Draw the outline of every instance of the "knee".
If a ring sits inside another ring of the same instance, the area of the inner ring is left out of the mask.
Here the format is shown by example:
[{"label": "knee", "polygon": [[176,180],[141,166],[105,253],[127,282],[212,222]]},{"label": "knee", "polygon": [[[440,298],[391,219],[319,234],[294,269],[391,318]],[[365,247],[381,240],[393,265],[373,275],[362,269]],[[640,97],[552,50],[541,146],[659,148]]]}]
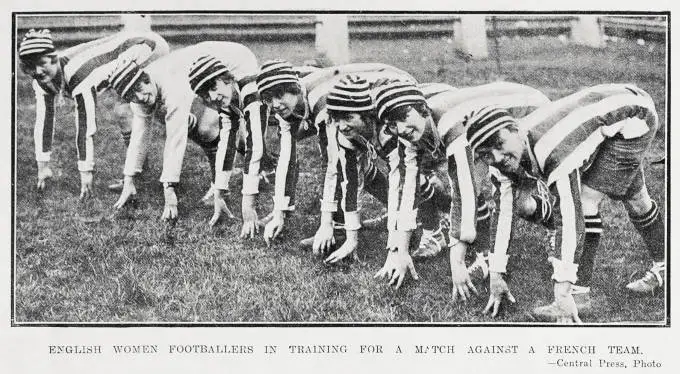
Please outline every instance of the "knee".
[{"label": "knee", "polygon": [[645,214],[651,210],[653,206],[653,201],[650,196],[646,188],[642,188],[640,191],[632,195],[631,198],[624,201],[624,204],[629,214],[633,216],[640,216]]},{"label": "knee", "polygon": [[599,211],[599,206],[601,202],[604,197],[604,194],[585,185],[582,185],[581,194],[581,199],[583,214],[586,215],[596,215]]},{"label": "knee", "polygon": [[538,208],[538,205],[535,199],[529,194],[521,194],[515,199],[514,204],[514,209],[516,214],[521,217],[528,220],[532,221],[532,218],[535,214]]}]

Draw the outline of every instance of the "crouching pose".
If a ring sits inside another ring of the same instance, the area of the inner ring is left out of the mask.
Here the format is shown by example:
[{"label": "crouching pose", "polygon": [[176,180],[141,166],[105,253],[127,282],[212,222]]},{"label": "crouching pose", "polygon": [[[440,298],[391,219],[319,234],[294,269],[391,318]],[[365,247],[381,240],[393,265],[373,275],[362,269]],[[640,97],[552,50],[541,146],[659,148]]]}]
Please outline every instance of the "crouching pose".
[{"label": "crouching pose", "polygon": [[[465,137],[464,122],[466,114],[473,108],[491,105],[508,109],[514,116],[521,118],[549,100],[544,94],[530,87],[512,83],[496,83],[441,92],[426,98],[417,86],[403,82],[391,82],[373,89],[373,94],[378,118],[384,125],[384,131],[398,136],[402,154],[412,154],[415,161],[411,171],[393,173],[390,179],[391,196],[399,194],[402,200],[398,212],[400,219],[413,217],[416,198],[414,189],[416,175],[436,164],[445,167],[448,173],[450,186],[449,205],[443,206],[442,199],[428,199],[433,194],[425,194],[421,201],[420,209],[427,213],[422,216],[434,215],[438,204],[449,212],[449,234],[450,260],[453,284],[453,299],[467,300],[476,289],[470,278],[470,273],[481,270],[484,275],[488,273],[485,257],[489,244],[489,220],[490,214],[486,196],[482,193],[484,182],[488,181],[486,164],[474,162],[471,149]],[[400,264],[396,267],[400,272],[409,261],[403,241],[388,256],[388,263],[391,257]],[[473,242],[477,257],[468,269],[465,265],[465,257]]]},{"label": "crouching pose", "polygon": [[[49,165],[55,128],[54,124],[56,100],[58,95],[62,94],[73,99],[75,103],[77,163],[81,178],[81,199],[91,195],[93,187],[93,173],[95,164],[93,138],[97,128],[97,118],[96,107],[98,94],[110,87],[109,76],[117,64],[118,59],[131,61],[140,66],[144,66],[169,52],[168,43],[157,34],[150,32],[123,32],[82,44],[57,52],[50,31],[46,29],[40,31],[31,30],[26,34],[19,46],[19,57],[22,70],[34,79],[33,84],[36,100],[36,116],[34,128],[35,154],[38,165],[38,189],[43,189],[46,185],[46,180],[54,175]],[[130,132],[129,127],[121,129],[125,143],[129,144]]]},{"label": "crouching pose", "polygon": [[[326,262],[336,262],[354,252],[358,246],[358,231],[361,227],[358,205],[358,191],[363,183],[363,188],[387,201],[388,209],[388,244],[405,235],[407,257],[411,230],[415,229],[418,206],[422,212],[423,235],[414,256],[434,256],[447,244],[440,227],[439,213],[448,211],[450,200],[443,187],[443,183],[432,173],[417,173],[418,156],[408,152],[396,137],[381,125],[376,114],[370,87],[394,80],[387,79],[371,82],[364,78],[365,74],[347,75],[331,89],[327,99],[327,106],[330,122],[339,129],[337,136],[340,174],[341,206],[345,212],[347,239],[344,244],[327,258]],[[330,224],[323,221],[314,241],[326,246],[331,238]],[[426,84],[421,86],[425,91],[425,97],[456,89],[450,86],[441,84]],[[390,271],[390,283],[400,287],[406,273],[401,277]],[[375,163],[381,159],[388,163],[389,173],[385,176]],[[404,186],[399,183],[416,170],[415,179]],[[416,203],[408,192],[419,192]],[[334,189],[324,186],[325,193],[330,193]],[[412,272],[416,274],[411,262],[407,262]],[[416,207],[405,209],[399,207],[412,207],[415,203]]]},{"label": "crouching pose", "polygon": [[[328,222],[330,228],[328,241],[333,240],[333,213],[339,210],[336,198],[338,157],[337,158],[336,127],[328,119],[328,93],[335,82],[347,73],[362,72],[373,80],[390,78],[413,79],[408,73],[388,65],[375,63],[365,63],[351,64],[316,70],[301,79],[288,61],[274,60],[263,64],[257,79],[259,92],[263,100],[274,112],[280,135],[280,154],[276,170],[274,197],[274,206],[271,220],[265,228],[264,237],[267,244],[274,238],[278,237],[284,228],[286,216],[295,209],[295,190],[297,182],[298,168],[296,145],[300,140],[313,135],[318,135],[321,158],[326,164],[325,187],[321,208],[322,212],[322,222]],[[345,216],[350,216],[348,226],[356,225],[351,217],[352,213],[345,212]],[[376,194],[378,199],[386,204],[386,198]]]},{"label": "crouching pose", "polygon": [[[125,186],[116,207],[121,208],[136,191],[133,178],[140,170],[146,151],[145,134],[154,116],[166,126],[166,138],[163,156],[163,169],[160,180],[164,184],[165,205],[162,217],[167,220],[177,218],[177,201],[175,187],[180,180],[180,174],[188,137],[201,146],[210,161],[214,179],[222,189],[228,181],[224,163],[227,151],[218,147],[229,147],[235,138],[220,143],[220,120],[239,123],[241,116],[245,116],[246,162],[252,167],[244,174],[243,203],[244,221],[241,236],[250,236],[254,234],[258,216],[251,214],[254,210],[254,196],[257,192],[258,174],[252,171],[260,168],[251,166],[260,163],[262,149],[262,129],[266,114],[256,97],[253,86],[249,85],[257,72],[257,63],[255,57],[249,49],[241,44],[226,42],[203,42],[173,52],[142,70],[136,64],[123,62],[110,78],[112,85],[123,99],[130,102],[133,113],[131,144],[127,154],[124,172],[125,176]],[[196,100],[194,88],[215,107],[219,106],[220,112],[206,107]],[[229,81],[227,93],[213,94],[213,100],[205,92],[225,85]],[[232,100],[239,90],[239,103],[248,104],[245,108],[233,105]],[[222,198],[215,198],[216,211],[223,211]],[[219,153],[221,160],[220,168],[215,171],[215,160]],[[221,127],[229,132],[233,129],[230,125]],[[205,85],[209,80],[213,86]]]},{"label": "crouching pose", "polygon": [[[628,284],[627,288],[634,292],[649,293],[665,283],[665,226],[656,203],[649,195],[645,182],[642,161],[658,129],[658,117],[651,96],[634,85],[606,84],[586,89],[541,107],[518,123],[505,111],[492,108],[486,108],[472,112],[466,120],[467,139],[482,161],[496,169],[494,176],[498,189],[498,234],[490,261],[492,298],[499,301],[510,292],[504,277],[508,243],[512,238],[512,200],[523,209],[523,214],[555,228],[555,247],[549,249],[548,259],[553,267],[555,303],[536,309],[534,313],[553,316],[556,321],[564,323],[581,322],[571,289],[580,277],[589,278],[594,255],[602,230],[599,205],[604,196],[623,201],[631,220],[646,244],[654,264],[645,276]],[[541,194],[548,190],[556,199],[554,207],[543,199],[534,199],[535,193],[522,193],[526,187]]]}]

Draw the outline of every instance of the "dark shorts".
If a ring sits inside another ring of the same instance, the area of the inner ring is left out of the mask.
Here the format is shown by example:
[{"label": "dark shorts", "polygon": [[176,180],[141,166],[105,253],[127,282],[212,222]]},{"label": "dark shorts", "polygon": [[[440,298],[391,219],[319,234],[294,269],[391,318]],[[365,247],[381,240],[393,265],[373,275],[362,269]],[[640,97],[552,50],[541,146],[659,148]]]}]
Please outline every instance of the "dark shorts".
[{"label": "dark shorts", "polygon": [[654,138],[656,132],[654,128],[642,137],[631,139],[626,139],[619,135],[609,138],[604,141],[595,155],[592,163],[582,174],[582,183],[616,200],[625,200],[629,199],[642,190],[645,184],[643,165],[644,158]]}]

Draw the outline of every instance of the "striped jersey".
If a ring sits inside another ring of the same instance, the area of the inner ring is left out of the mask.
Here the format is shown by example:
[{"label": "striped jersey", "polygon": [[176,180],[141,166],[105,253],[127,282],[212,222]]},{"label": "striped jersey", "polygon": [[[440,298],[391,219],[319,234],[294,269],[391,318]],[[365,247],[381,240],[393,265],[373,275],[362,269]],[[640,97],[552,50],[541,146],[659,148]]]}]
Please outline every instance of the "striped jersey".
[{"label": "striped jersey", "polygon": [[320,150],[323,160],[327,162],[321,211],[335,211],[337,207],[335,192],[338,182],[338,159],[337,130],[335,126],[328,123],[328,116],[326,110],[326,96],[335,83],[348,74],[358,74],[370,82],[383,78],[397,78],[415,80],[407,73],[389,65],[378,63],[355,63],[316,70],[300,79],[302,94],[305,99],[305,112],[301,119],[284,119],[279,114],[275,116],[280,132],[280,154],[276,172],[276,177],[274,197],[274,209],[281,210],[293,210],[295,205],[295,196],[296,174],[293,169],[297,166],[295,134],[301,129],[306,130],[313,130],[318,134]]},{"label": "striped jersey", "polygon": [[[491,105],[508,109],[515,117],[522,117],[550,100],[539,91],[530,87],[514,83],[499,82],[479,86],[456,89],[450,86],[438,84],[423,84],[419,85],[430,109],[436,130],[430,133],[431,139],[425,139],[416,145],[402,138],[387,137],[384,131],[379,131],[379,137],[387,140],[379,141],[380,155],[386,159],[390,168],[388,202],[388,229],[393,230],[408,231],[416,228],[417,207],[422,199],[426,199],[435,192],[423,176],[423,172],[448,160],[448,170],[452,201],[451,206],[451,223],[450,236],[453,241],[460,240],[472,243],[476,237],[476,200],[480,177],[485,177],[485,169],[481,163],[474,163],[473,155],[465,137],[463,123],[465,116],[475,109]],[[423,189],[423,196],[419,200],[418,189]]]},{"label": "striped jersey", "polygon": [[[407,212],[401,208],[408,205],[411,198],[403,193],[411,191],[415,192],[422,181],[418,168],[418,157],[414,147],[410,143],[391,134],[382,124],[378,124],[375,137],[369,141],[364,142],[346,137],[341,133],[337,134],[342,181],[340,195],[341,206],[344,212],[345,220],[345,227],[352,230],[360,228],[359,205],[360,174],[371,175],[378,172],[374,161],[379,158],[385,160],[389,169],[389,184],[387,197],[388,203],[388,228],[395,229],[408,230],[410,220],[415,228],[415,212]],[[456,91],[451,85],[436,83],[417,84],[426,99],[445,92]],[[405,175],[417,177],[409,180]],[[326,194],[332,192],[325,189]]]},{"label": "striped jersey", "polygon": [[[155,102],[150,104],[130,103],[133,114],[131,139],[124,171],[124,175],[133,175],[140,171],[143,163],[143,133],[154,117],[166,126],[166,139],[163,154],[163,170],[160,178],[161,182],[175,183],[180,181],[181,168],[188,138],[188,129],[192,122],[191,110],[194,100],[199,100],[190,87],[188,76],[191,66],[200,56],[211,55],[220,60],[234,77],[240,89],[236,99],[237,104],[220,112],[220,123],[232,122],[224,130],[232,136],[241,124],[242,115],[241,110],[257,100],[254,78],[259,70],[255,55],[245,46],[237,43],[209,41],[179,49],[152,63],[144,69],[158,89]],[[225,132],[221,131],[217,154],[223,163],[230,150],[224,149],[236,139],[222,138]],[[220,169],[221,173],[216,173],[216,183],[221,185],[227,183],[231,165],[227,165],[227,170]],[[247,144],[252,152],[256,145],[262,144],[261,131],[256,131],[260,136],[255,140],[247,131]],[[239,115],[235,121],[230,121],[234,116],[228,111],[237,111]]]},{"label": "striped jersey", "polygon": [[107,78],[116,65],[115,60],[121,57],[134,60],[142,66],[168,53],[169,49],[167,42],[157,34],[152,32],[130,32],[126,31],[72,47],[58,53],[59,72],[53,81],[43,84],[34,79],[33,84],[36,100],[36,120],[34,128],[35,151],[36,161],[49,161],[52,147],[56,98],[59,93],[74,99],[76,110],[76,136],[78,167],[80,171],[92,171],[94,167],[93,136],[96,131],[96,95],[108,87]]},{"label": "striped jersey", "polygon": [[[597,156],[597,151],[602,143],[615,136],[632,139],[644,136],[658,127],[658,117],[654,103],[648,93],[631,84],[604,84],[585,89],[540,107],[519,122],[520,127],[527,131],[527,145],[533,170],[527,171],[546,182],[551,192],[558,197],[558,203],[552,212],[556,228],[555,253],[550,255],[558,261],[553,262],[555,270],[553,278],[559,281],[576,282],[576,264],[582,249],[585,228],[583,215],[580,209],[580,173],[586,170]],[[512,212],[513,186],[511,180],[495,170],[494,175],[500,185],[500,204],[495,252],[499,254],[501,264],[496,271],[504,271],[504,261],[512,234]]]},{"label": "striped jersey", "polygon": [[[465,116],[471,112],[482,107],[493,106],[507,110],[515,118],[522,118],[550,101],[543,93],[529,86],[507,82],[497,82],[478,86],[462,88],[456,91],[437,95],[428,100],[441,142],[448,164],[448,172],[451,191],[450,234],[451,241],[461,240],[471,244],[477,238],[476,226],[476,199],[479,192],[481,182],[486,176],[487,170],[483,162],[474,162],[474,157],[466,138],[463,124]],[[429,149],[425,154],[433,154]]]}]

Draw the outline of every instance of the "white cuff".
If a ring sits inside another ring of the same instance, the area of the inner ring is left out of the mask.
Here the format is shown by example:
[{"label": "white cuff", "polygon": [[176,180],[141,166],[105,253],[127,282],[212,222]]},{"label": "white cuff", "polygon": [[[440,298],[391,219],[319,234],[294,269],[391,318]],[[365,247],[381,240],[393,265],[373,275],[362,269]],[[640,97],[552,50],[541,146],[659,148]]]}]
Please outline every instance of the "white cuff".
[{"label": "white cuff", "polygon": [[257,175],[244,174],[243,179],[243,185],[241,193],[244,195],[254,195],[259,193],[259,176]]},{"label": "white cuff", "polygon": [[449,248],[453,248],[455,246],[460,242],[462,241],[457,238],[455,238],[451,236],[449,236],[449,242],[448,246]]},{"label": "white cuff", "polygon": [[356,211],[352,212],[345,212],[344,215],[345,224],[344,226],[345,230],[359,230],[361,227],[361,221],[359,213]]},{"label": "white cuff", "polygon": [[216,189],[224,190],[228,190],[229,183],[231,175],[231,171],[217,171],[215,174],[215,179],[214,184]]},{"label": "white cuff", "polygon": [[49,162],[51,157],[51,152],[37,152],[35,153],[36,161],[39,162]]},{"label": "white cuff", "polygon": [[275,196],[273,197],[274,205],[274,210],[285,211],[291,211],[295,209],[295,208],[294,204],[293,206],[289,205],[290,201],[290,197],[286,196],[281,197]]},{"label": "white cuff", "polygon": [[416,215],[417,217],[417,210],[402,210],[396,212],[396,229],[402,231],[411,231],[417,229]]},{"label": "white cuff", "polygon": [[489,271],[493,272],[502,273],[506,272],[507,265],[509,257],[508,255],[503,254],[489,253]]},{"label": "white cuff", "polygon": [[131,170],[128,168],[124,168],[123,173],[124,177],[125,176],[133,177],[142,172],[141,168],[138,170]]},{"label": "white cuff", "polygon": [[320,211],[323,212],[336,212],[337,210],[337,201],[330,201],[320,200]]},{"label": "white cuff", "polygon": [[553,272],[552,279],[558,282],[567,282],[576,283],[577,279],[577,275],[578,265],[573,263],[569,263],[559,260],[554,257],[549,257],[548,260],[553,266]]},{"label": "white cuff", "polygon": [[82,172],[89,172],[93,171],[94,167],[94,162],[90,161],[78,161],[78,170]]}]

